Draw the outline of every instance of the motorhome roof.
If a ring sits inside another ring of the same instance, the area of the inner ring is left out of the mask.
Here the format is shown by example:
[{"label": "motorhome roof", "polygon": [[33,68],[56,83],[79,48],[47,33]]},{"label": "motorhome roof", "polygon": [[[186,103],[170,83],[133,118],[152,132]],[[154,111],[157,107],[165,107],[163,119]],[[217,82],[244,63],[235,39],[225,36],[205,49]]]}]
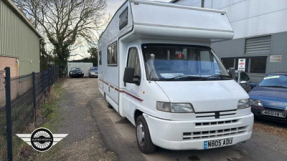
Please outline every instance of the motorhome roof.
[{"label": "motorhome roof", "polygon": [[136,0],[126,0],[128,1],[136,3],[156,5],[171,7],[180,8],[186,9],[197,10],[210,12],[214,12],[226,14],[226,11],[222,10],[218,10],[214,9],[204,8],[189,6],[183,5],[172,3],[166,3],[154,1],[150,1]]},{"label": "motorhome roof", "polygon": [[[119,9],[114,16],[105,30],[100,37],[100,42],[105,33],[105,41],[108,43],[112,43],[116,38],[120,38],[124,35],[132,31],[133,37],[134,39],[136,34],[138,38],[142,38],[153,37],[169,39],[181,39],[190,40],[201,39],[201,41],[206,41],[210,42],[215,41],[233,39],[234,33],[225,11],[211,9],[192,7],[179,5],[172,3],[151,2],[139,0],[127,0]],[[119,16],[128,8],[128,25],[124,28],[119,28]]]}]

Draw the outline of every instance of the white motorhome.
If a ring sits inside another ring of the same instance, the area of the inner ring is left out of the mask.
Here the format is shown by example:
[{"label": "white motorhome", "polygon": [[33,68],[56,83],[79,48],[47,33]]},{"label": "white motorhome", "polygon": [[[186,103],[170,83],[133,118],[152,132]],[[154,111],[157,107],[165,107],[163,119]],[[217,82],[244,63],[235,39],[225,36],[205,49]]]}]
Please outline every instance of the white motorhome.
[{"label": "white motorhome", "polygon": [[154,151],[156,146],[173,150],[206,149],[233,145],[247,140],[251,137],[253,125],[253,115],[250,108],[248,94],[231,78],[222,64],[210,47],[212,41],[216,41],[232,39],[234,34],[225,11],[182,6],[173,4],[132,0],[127,0],[119,9],[101,36],[99,42],[99,90],[106,99],[110,107],[114,108],[122,117],[126,117],[136,128],[138,146],[143,153],[150,153]]}]

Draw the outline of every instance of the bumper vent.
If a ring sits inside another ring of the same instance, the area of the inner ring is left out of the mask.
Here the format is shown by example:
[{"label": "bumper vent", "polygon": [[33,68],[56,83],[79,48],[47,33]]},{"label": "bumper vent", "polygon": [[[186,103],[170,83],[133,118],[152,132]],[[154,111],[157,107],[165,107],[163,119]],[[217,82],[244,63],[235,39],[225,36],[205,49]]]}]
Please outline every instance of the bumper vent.
[{"label": "bumper vent", "polygon": [[231,110],[227,111],[223,111],[207,112],[199,112],[195,113],[197,119],[198,118],[220,118],[225,116],[229,116],[236,115],[236,110]]},{"label": "bumper vent", "polygon": [[238,122],[238,120],[226,120],[228,121],[223,121],[209,122],[199,122],[194,125],[198,126],[205,126],[216,125],[229,124]]},{"label": "bumper vent", "polygon": [[236,128],[223,129],[208,131],[189,132],[187,132],[183,133],[183,140],[188,140],[193,139],[193,140],[197,139],[210,138],[214,138],[224,136],[230,136],[243,133],[247,133],[246,132],[248,126],[244,126]]}]

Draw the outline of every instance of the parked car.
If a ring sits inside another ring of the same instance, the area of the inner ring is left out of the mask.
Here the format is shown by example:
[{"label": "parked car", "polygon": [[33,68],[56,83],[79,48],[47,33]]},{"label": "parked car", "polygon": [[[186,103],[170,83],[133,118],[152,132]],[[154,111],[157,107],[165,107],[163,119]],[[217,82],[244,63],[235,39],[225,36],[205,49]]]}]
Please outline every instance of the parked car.
[{"label": "parked car", "polygon": [[75,78],[80,78],[84,76],[84,74],[82,70],[80,69],[82,68],[71,68],[70,73],[69,71],[69,76],[72,78],[77,77]]},{"label": "parked car", "polygon": [[[250,79],[247,73],[243,71],[235,71],[235,81],[239,83],[242,88],[247,92],[248,92],[252,89]],[[238,77],[238,76],[240,72],[240,77]]]},{"label": "parked car", "polygon": [[263,80],[254,89],[250,91],[249,96],[250,94],[250,101],[252,109],[252,111],[256,117],[287,123],[287,72],[280,72],[276,73],[272,73],[263,78]]},{"label": "parked car", "polygon": [[98,67],[91,67],[89,71],[89,77],[92,78],[93,77],[98,78]]}]

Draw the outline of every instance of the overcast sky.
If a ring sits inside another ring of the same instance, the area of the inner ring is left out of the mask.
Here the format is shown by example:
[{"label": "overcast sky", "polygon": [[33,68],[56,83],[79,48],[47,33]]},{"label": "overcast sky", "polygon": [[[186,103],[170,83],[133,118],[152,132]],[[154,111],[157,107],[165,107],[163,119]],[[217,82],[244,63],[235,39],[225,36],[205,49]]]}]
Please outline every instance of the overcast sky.
[{"label": "overcast sky", "polygon": [[[107,4],[107,6],[105,10],[106,14],[106,16],[110,16],[112,19],[112,17],[119,8],[126,0],[106,0]],[[90,48],[88,46],[84,46],[74,51],[72,51],[72,55],[77,53],[81,53],[82,56],[77,55],[79,56],[74,56],[70,57],[70,60],[81,59],[83,59],[83,57],[81,57],[84,56],[84,57],[88,57],[91,55],[86,51]],[[148,1],[160,1],[167,2],[171,0],[145,0]]]},{"label": "overcast sky", "polygon": [[117,10],[126,0],[107,0],[107,6],[106,10],[107,14],[109,14],[111,16],[115,15],[114,14]]}]

